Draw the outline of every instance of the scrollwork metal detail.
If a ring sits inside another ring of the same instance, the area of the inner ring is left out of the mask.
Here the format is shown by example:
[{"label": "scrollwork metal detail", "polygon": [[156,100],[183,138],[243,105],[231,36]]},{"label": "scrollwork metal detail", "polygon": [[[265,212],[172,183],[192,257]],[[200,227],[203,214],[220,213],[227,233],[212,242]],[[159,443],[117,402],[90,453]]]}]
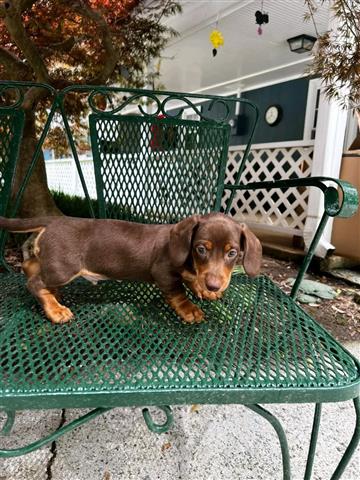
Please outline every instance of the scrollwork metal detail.
[{"label": "scrollwork metal detail", "polygon": [[55,96],[56,91],[51,85],[33,82],[9,81],[0,81],[0,109],[14,110],[22,108],[26,101],[26,97],[28,93],[36,89],[43,89]]},{"label": "scrollwork metal detail", "polygon": [[8,85],[0,84],[0,107],[3,109],[16,109],[20,108],[23,102],[24,98],[24,90],[20,86],[14,85]]},{"label": "scrollwork metal detail", "polygon": [[[118,87],[107,87],[75,86],[64,89],[59,96],[61,102],[67,93],[78,91],[84,93],[88,93],[88,104],[92,113],[111,115],[123,113],[126,108],[132,105],[137,109],[138,113],[148,118],[155,118],[161,116],[166,119],[180,119],[184,111],[191,109],[201,120],[219,123],[228,122],[234,110],[230,106],[236,104],[247,105],[254,111],[254,126],[258,117],[258,109],[253,103],[245,99],[234,97],[221,97],[209,95],[195,94],[184,94],[173,92],[145,90],[135,90]],[[216,115],[209,113],[215,111],[215,107],[220,107],[216,111]],[[151,105],[151,109],[145,109],[146,104]],[[202,109],[199,105],[200,102],[204,105]]]}]

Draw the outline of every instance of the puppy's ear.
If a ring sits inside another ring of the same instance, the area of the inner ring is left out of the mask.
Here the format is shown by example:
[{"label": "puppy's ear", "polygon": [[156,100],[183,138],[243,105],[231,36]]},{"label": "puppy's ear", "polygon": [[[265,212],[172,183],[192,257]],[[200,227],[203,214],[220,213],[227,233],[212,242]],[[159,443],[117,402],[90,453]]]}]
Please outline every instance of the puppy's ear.
[{"label": "puppy's ear", "polygon": [[246,273],[251,277],[257,276],[260,272],[262,256],[262,247],[260,242],[258,239],[245,224],[239,224],[240,232],[240,244],[243,251],[242,263],[244,267]]},{"label": "puppy's ear", "polygon": [[187,218],[176,224],[171,228],[170,233],[169,252],[170,256],[170,260],[173,265],[178,268],[184,264],[190,253],[193,234],[194,234],[195,230],[199,223],[200,219],[200,215],[194,215]]}]

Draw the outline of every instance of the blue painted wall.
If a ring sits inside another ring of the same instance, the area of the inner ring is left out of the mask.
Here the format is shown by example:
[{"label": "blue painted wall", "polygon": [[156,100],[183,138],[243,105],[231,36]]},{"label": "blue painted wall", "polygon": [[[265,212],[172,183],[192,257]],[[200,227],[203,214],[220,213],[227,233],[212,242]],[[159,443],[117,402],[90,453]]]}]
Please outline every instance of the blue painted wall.
[{"label": "blue painted wall", "polygon": [[[303,78],[273,85],[249,91],[243,92],[240,98],[245,98],[253,102],[258,106],[260,113],[260,117],[253,143],[261,143],[302,140],[304,127],[309,78]],[[247,125],[251,119],[252,112],[250,108],[245,106],[241,109],[242,119],[241,127],[244,134],[240,135],[232,135],[230,143],[233,145],[245,144],[248,139]],[[276,126],[269,126],[265,121],[265,112],[268,107],[275,104],[281,105],[283,113],[282,120]]]}]

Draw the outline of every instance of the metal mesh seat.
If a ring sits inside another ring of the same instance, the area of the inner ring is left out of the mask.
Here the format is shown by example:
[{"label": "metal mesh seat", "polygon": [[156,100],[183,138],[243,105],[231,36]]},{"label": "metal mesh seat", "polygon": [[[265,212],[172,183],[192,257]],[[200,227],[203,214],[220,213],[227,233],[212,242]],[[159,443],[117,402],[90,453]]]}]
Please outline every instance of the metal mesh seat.
[{"label": "metal mesh seat", "polygon": [[199,325],[184,325],[164,302],[157,288],[149,284],[118,282],[103,282],[96,286],[81,281],[64,288],[64,302],[72,308],[76,318],[69,324],[55,326],[46,320],[35,300],[26,291],[23,275],[11,275],[2,276],[0,306],[2,314],[0,322],[0,396],[4,407],[21,408],[24,394],[27,408],[77,406],[78,396],[87,395],[86,406],[109,406],[166,403],[170,399],[173,404],[186,402],[225,403],[247,401],[260,402],[266,394],[266,401],[309,401],[312,395],[318,400],[329,401],[333,399],[334,389],[338,389],[338,399],[351,398],[355,391],[359,375],[358,365],[350,355],[297,305],[267,278],[263,277],[251,280],[244,275],[235,275],[229,288],[221,302],[199,302],[206,314],[206,322]]}]

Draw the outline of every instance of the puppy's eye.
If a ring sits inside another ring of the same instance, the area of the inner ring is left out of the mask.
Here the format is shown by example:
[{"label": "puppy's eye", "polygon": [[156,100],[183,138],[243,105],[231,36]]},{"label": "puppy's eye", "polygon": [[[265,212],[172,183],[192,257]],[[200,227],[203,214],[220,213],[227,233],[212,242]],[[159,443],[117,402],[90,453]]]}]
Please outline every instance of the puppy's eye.
[{"label": "puppy's eye", "polygon": [[196,247],[196,250],[198,254],[202,256],[206,255],[207,251],[205,247],[201,245],[200,245]]},{"label": "puppy's eye", "polygon": [[238,250],[232,249],[227,253],[229,254],[227,254],[229,258],[233,258],[237,256],[238,252],[236,251]]}]

